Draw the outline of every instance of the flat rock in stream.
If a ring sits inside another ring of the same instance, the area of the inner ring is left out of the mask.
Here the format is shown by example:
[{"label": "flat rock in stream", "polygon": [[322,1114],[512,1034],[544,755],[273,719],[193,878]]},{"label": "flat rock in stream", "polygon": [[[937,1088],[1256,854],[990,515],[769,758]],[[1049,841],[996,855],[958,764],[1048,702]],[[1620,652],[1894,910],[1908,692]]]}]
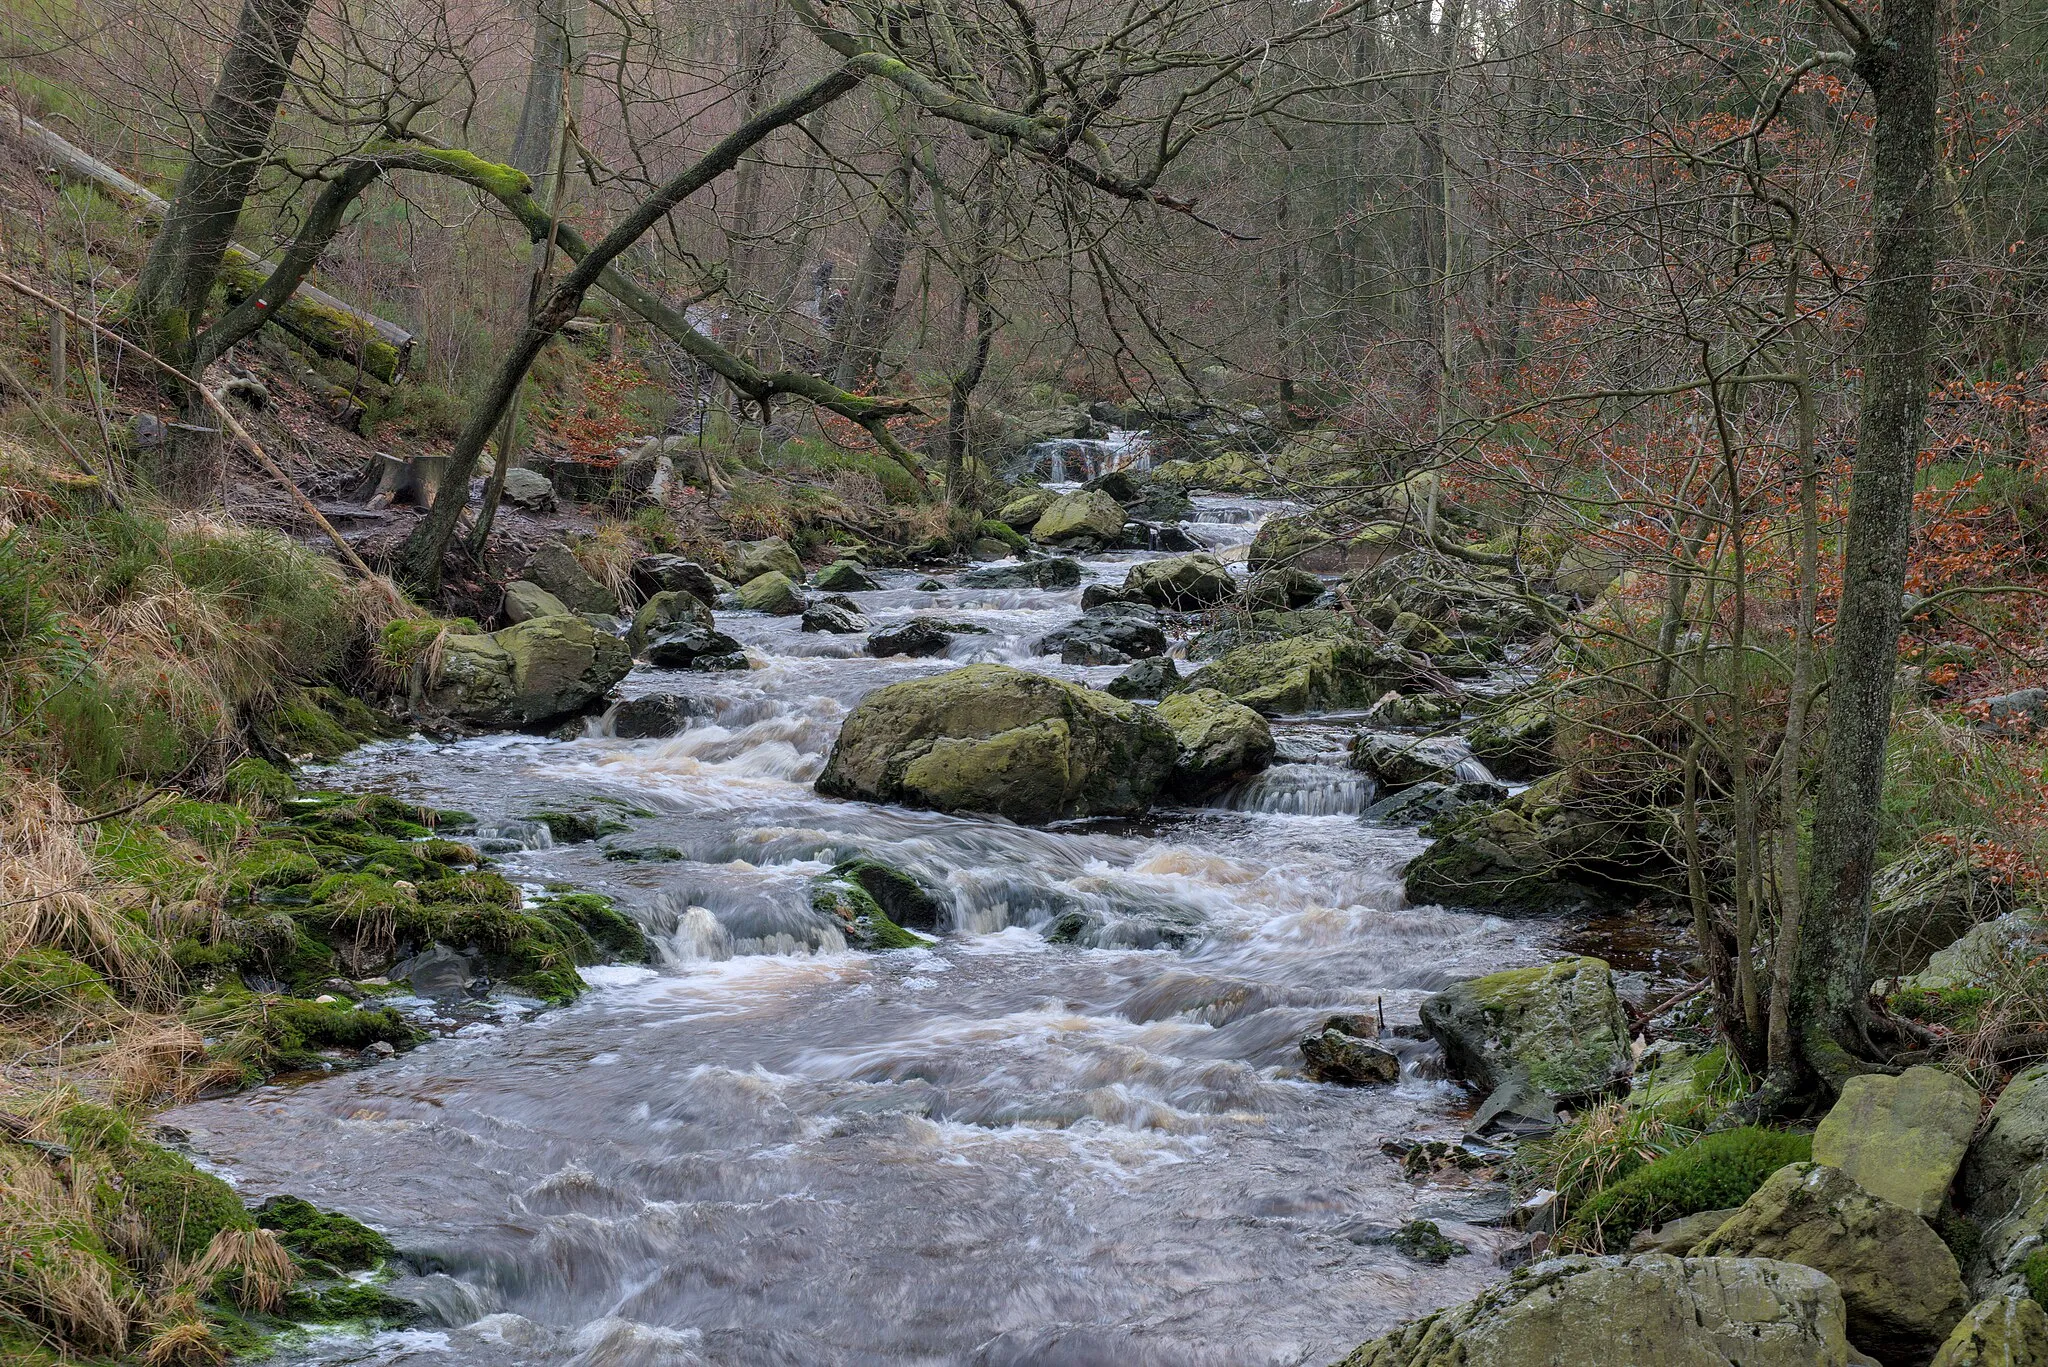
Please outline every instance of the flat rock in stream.
[{"label": "flat rock in stream", "polygon": [[1091,613],[1050,633],[1036,643],[1035,650],[1040,655],[1059,655],[1063,663],[1074,665],[1120,665],[1165,654],[1168,642],[1164,632],[1152,622],[1136,618]]},{"label": "flat rock in stream", "polygon": [[1078,561],[1062,557],[1053,557],[1003,565],[989,566],[962,574],[957,581],[962,588],[1030,588],[1053,589],[1078,587],[1082,578],[1082,568]]}]

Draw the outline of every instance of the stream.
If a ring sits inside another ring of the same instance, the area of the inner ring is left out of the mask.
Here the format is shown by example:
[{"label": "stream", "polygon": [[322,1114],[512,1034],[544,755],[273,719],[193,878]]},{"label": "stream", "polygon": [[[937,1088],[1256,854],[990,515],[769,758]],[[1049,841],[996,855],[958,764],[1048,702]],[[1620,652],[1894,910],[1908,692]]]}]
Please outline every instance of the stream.
[{"label": "stream", "polygon": [[[1425,843],[1414,830],[1362,822],[1371,785],[1344,762],[1356,717],[1276,722],[1282,764],[1208,805],[1046,828],[820,799],[810,790],[842,718],[869,689],[981,659],[1102,685],[1119,673],[1032,655],[1033,642],[1078,614],[1079,590],[918,590],[924,572],[886,572],[882,590],[851,595],[878,629],[924,611],[985,626],[942,660],[867,659],[862,637],[801,634],[796,619],[720,612],[758,666],[744,674],[635,670],[623,691],[688,693],[705,713],[669,740],[495,738],[372,745],[315,780],[474,812],[514,881],[600,889],[643,918],[660,951],[654,967],[588,969],[594,989],[572,1007],[517,1021],[472,1023],[383,1065],[274,1085],[166,1114],[197,1157],[252,1199],[287,1190],[385,1229],[416,1269],[392,1288],[433,1308],[432,1328],[316,1337],[283,1355],[290,1362],[591,1367],[924,1364],[1202,1367],[1325,1364],[1405,1318],[1472,1295],[1497,1278],[1504,1232],[1463,1220],[1475,1198],[1405,1182],[1381,1142],[1458,1135],[1470,1105],[1428,1044],[1390,1040],[1405,1062],[1398,1085],[1353,1090],[1305,1081],[1296,1041],[1330,1012],[1383,1010],[1390,1024],[1413,1023],[1423,997],[1456,978],[1554,956],[1559,927],[1404,905],[1397,871]],[[915,869],[947,891],[952,925],[933,949],[854,954],[808,902],[809,879],[856,852]],[[632,810],[627,843],[682,851],[672,862],[608,862],[598,844],[551,846],[522,813],[610,799]],[[1188,532],[1218,550],[1243,545],[1277,504],[1203,497]],[[1387,1231],[1422,1215],[1473,1251],[1439,1267],[1408,1260],[1383,1242]],[[1081,945],[1047,943],[1043,929],[1078,909],[1091,928]],[[1086,560],[1086,582],[1119,582],[1137,551]]]}]

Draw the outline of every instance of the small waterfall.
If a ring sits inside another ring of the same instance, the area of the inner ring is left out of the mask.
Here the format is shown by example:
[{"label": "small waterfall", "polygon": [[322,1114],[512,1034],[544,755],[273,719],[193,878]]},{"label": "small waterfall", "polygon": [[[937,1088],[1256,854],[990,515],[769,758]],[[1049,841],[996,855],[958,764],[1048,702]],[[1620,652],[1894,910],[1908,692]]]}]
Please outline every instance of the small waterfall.
[{"label": "small waterfall", "polygon": [[1358,815],[1370,804],[1377,790],[1370,777],[1351,770],[1316,764],[1278,764],[1227,791],[1212,804],[1233,811],[1295,816],[1333,816]]},{"label": "small waterfall", "polygon": [[1024,451],[1013,474],[1032,474],[1050,483],[1084,482],[1115,470],[1146,471],[1152,467],[1152,451],[1145,432],[1114,429],[1102,438],[1063,437],[1035,443]]}]

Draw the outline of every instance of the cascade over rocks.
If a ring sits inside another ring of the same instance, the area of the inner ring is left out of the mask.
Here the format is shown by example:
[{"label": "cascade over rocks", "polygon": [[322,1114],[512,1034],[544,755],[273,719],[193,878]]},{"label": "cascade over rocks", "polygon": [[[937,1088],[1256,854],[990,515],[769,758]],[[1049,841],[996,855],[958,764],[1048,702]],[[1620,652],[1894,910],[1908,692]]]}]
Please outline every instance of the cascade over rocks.
[{"label": "cascade over rocks", "polygon": [[691,719],[702,711],[702,705],[686,695],[673,693],[654,693],[621,701],[612,712],[612,733],[619,739],[665,738],[680,733],[687,728]]},{"label": "cascade over rocks", "polygon": [[1583,957],[1495,973],[1454,985],[1424,1001],[1420,1013],[1422,1026],[1441,1045],[1454,1071],[1490,1092],[1521,1078],[1555,1100],[1581,1097],[1605,1092],[1628,1075],[1631,1058],[1630,1033],[1608,964],[1597,958]]},{"label": "cascade over rocks", "polygon": [[1777,1259],[1810,1267],[1829,1276],[1841,1291],[1846,1308],[1850,1341],[1885,1360],[1919,1360],[1932,1353],[1961,1318],[1970,1301],[1953,1254],[1924,1220],[1902,1207],[1870,1193],[1841,1171],[1820,1163],[1795,1163],[1778,1170],[1727,1220],[1693,1250],[1697,1256]]},{"label": "cascade over rocks", "polygon": [[1809,1268],[1762,1258],[1683,1258],[1651,1253],[1632,1257],[1566,1257],[1533,1264],[1472,1301],[1428,1315],[1358,1348],[1336,1367],[1732,1367],[1875,1367],[1871,1360],[1849,1345],[1842,1294],[1827,1277]]},{"label": "cascade over rocks", "polygon": [[490,634],[451,634],[443,639],[440,672],[424,695],[427,704],[469,724],[488,727],[531,725],[587,710],[631,670],[631,656],[623,642],[577,615],[559,614],[531,619]]},{"label": "cascade over rocks", "polygon": [[1172,733],[1150,710],[1094,690],[1001,665],[979,664],[928,678],[891,685],[868,693],[847,717],[815,788],[823,795],[955,811],[981,811],[1029,823],[1092,815],[1129,815],[1145,810],[1170,777],[1179,751]]}]

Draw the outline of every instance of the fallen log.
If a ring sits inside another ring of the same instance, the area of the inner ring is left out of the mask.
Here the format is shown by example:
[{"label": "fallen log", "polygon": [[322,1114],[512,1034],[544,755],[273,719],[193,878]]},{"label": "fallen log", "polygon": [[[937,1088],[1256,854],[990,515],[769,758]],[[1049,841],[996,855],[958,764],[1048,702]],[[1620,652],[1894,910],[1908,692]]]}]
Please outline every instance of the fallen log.
[{"label": "fallen log", "polygon": [[[397,383],[405,375],[416,335],[396,324],[359,309],[314,286],[302,283],[275,316],[275,322],[321,353],[346,360],[385,383]],[[12,108],[0,104],[0,120],[22,144],[73,179],[87,181],[151,217],[162,218],[167,201],[107,163],[87,153],[61,135]],[[222,287],[230,302],[239,302],[270,276],[272,266],[248,248],[231,243],[220,271]]]}]

